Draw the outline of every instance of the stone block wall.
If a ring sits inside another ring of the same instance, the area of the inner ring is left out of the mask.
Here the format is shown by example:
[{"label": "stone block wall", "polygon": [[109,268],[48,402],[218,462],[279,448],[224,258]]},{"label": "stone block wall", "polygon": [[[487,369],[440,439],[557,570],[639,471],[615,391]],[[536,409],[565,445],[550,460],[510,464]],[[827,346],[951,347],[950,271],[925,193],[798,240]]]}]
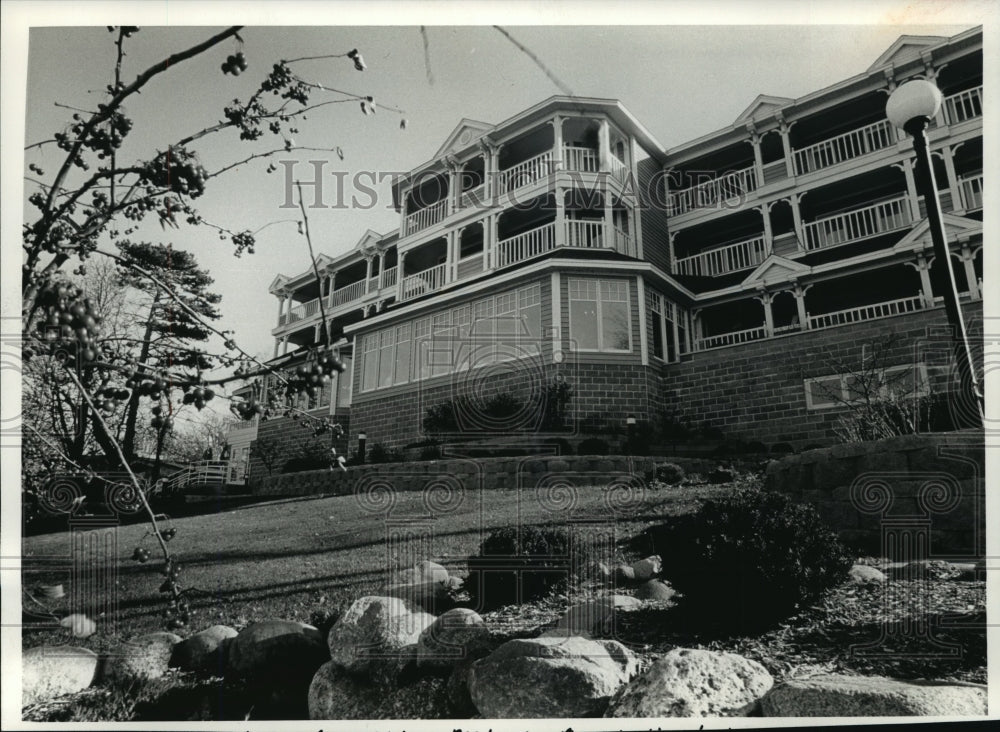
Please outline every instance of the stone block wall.
[{"label": "stone block wall", "polygon": [[[810,450],[769,463],[764,488],[785,493],[800,502],[811,504],[846,543],[863,551],[905,560],[941,557],[982,557],[985,550],[985,446],[982,432],[959,432],[903,436],[869,443],[843,444],[828,448]],[[928,556],[905,556],[905,552],[924,551],[903,545],[902,534],[926,537]]]},{"label": "stone block wall", "polygon": [[[338,451],[347,454],[347,437],[332,442],[330,433],[319,436],[313,434],[314,425],[311,420],[302,418],[295,420],[285,417],[279,417],[261,421],[258,426],[257,437],[252,444],[250,458],[250,481],[251,487],[272,475],[280,475],[285,462],[300,455],[304,448],[328,449],[332,444]],[[337,410],[336,415],[330,415],[328,407],[308,412],[318,417],[330,419],[341,424],[346,434],[350,434],[351,423],[350,410]],[[260,447],[262,443],[274,446],[276,455],[270,470],[261,456]]]},{"label": "stone block wall", "polygon": [[[809,445],[828,445],[834,441],[833,429],[843,408],[807,409],[804,379],[838,373],[837,363],[860,365],[864,346],[883,341],[891,334],[897,334],[899,340],[890,357],[892,365],[912,364],[918,358],[937,374],[939,389],[950,356],[945,339],[949,331],[943,306],[932,309],[876,320],[795,334],[696,353],[678,363],[661,365],[663,402],[674,406],[696,424],[708,423],[722,430],[726,437],[771,444],[788,442],[799,451]],[[967,326],[973,340],[982,333],[982,302],[972,302],[964,305]]]}]

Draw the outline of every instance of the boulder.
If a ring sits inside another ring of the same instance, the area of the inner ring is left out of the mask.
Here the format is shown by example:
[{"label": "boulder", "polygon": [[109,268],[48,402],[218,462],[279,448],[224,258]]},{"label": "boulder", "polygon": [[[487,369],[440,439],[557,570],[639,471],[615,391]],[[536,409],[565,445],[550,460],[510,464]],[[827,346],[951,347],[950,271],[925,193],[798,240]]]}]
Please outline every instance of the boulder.
[{"label": "boulder", "polygon": [[221,625],[214,625],[195,634],[175,645],[173,649],[170,665],[188,671],[202,670],[207,671],[215,671],[217,675],[223,675],[225,667],[225,652],[228,640],[234,638],[238,635],[237,631],[229,626]]},{"label": "boulder", "polygon": [[295,684],[304,679],[308,681],[320,665],[330,658],[320,633],[315,627],[299,622],[274,619],[269,619],[249,625],[234,638],[227,641],[226,662],[227,674],[262,683],[278,682],[283,685]]},{"label": "boulder", "polygon": [[758,663],[735,654],[693,649],[674,649],[653,664],[621,692],[610,704],[605,717],[727,717],[746,716],[755,710],[760,700],[772,687],[773,679],[764,667]]},{"label": "boulder", "polygon": [[849,574],[849,580],[851,583],[858,584],[870,582],[884,582],[887,578],[885,574],[877,568],[865,565],[856,564],[851,567]]},{"label": "boulder", "polygon": [[154,632],[137,637],[123,643],[108,657],[105,672],[108,677],[117,680],[149,680],[161,678],[167,673],[174,647],[182,639],[175,634],[167,632]]},{"label": "boulder", "polygon": [[368,596],[357,599],[331,629],[327,640],[331,659],[335,664],[355,673],[368,673],[371,668],[371,661],[380,657],[393,656],[399,649],[418,642],[421,633],[435,621],[434,616],[426,613],[410,611],[402,599],[393,597]]},{"label": "boulder", "polygon": [[447,577],[445,581],[430,581],[417,584],[398,584],[389,586],[385,590],[385,596],[402,599],[411,611],[427,612],[432,613],[443,612],[455,604],[449,593],[449,585]]},{"label": "boulder", "polygon": [[635,581],[642,582],[647,581],[657,575],[662,571],[662,561],[660,555],[653,555],[633,563],[631,566],[634,576]]},{"label": "boulder", "polygon": [[316,671],[308,690],[308,717],[313,720],[414,719],[443,719],[452,717],[447,705],[444,680],[433,678],[421,679],[413,683],[393,689],[391,693],[357,678],[332,661],[324,664]]},{"label": "boulder", "polygon": [[473,664],[469,673],[468,686],[472,701],[482,716],[490,718],[570,718],[600,715],[610,699],[637,671],[638,663],[634,655],[617,641],[595,641],[579,637],[541,637],[532,639],[517,639],[506,642],[491,654]]},{"label": "boulder", "polygon": [[22,706],[26,706],[61,695],[79,692],[89,687],[94,681],[97,675],[99,657],[92,651],[85,648],[70,646],[40,646],[25,650],[22,655]]},{"label": "boulder", "polygon": [[469,689],[469,679],[474,661],[470,660],[461,662],[455,666],[447,678],[445,685],[445,698],[450,718],[470,718],[477,715],[478,711],[473,703]]},{"label": "boulder", "polygon": [[417,645],[417,663],[419,667],[428,667],[449,668],[462,661],[475,660],[489,653],[492,647],[489,630],[481,617],[475,611],[465,608],[455,608],[444,613],[421,633]]},{"label": "boulder", "polygon": [[604,596],[570,607],[553,629],[545,632],[543,636],[580,636],[587,637],[613,634],[616,610],[626,610],[640,608],[643,602],[632,596],[616,594],[617,595]]},{"label": "boulder", "polygon": [[651,579],[639,586],[636,591],[636,598],[643,600],[650,600],[658,602],[668,602],[672,604],[677,593],[668,582],[656,579]]},{"label": "boulder", "polygon": [[789,679],[775,687],[762,701],[764,716],[795,717],[910,716],[956,716],[985,715],[987,711],[986,686],[927,682],[904,681],[885,677],[853,676],[833,674]]},{"label": "boulder", "polygon": [[62,619],[59,623],[61,627],[70,628],[73,636],[77,638],[84,638],[88,637],[96,632],[96,623],[84,614],[71,614]]},{"label": "boulder", "polygon": [[631,566],[623,565],[617,565],[614,570],[614,579],[616,584],[621,585],[628,585],[634,583],[636,580],[635,571]]},{"label": "boulder", "polygon": [[429,582],[435,582],[442,583],[448,580],[449,576],[449,571],[443,566],[437,563],[425,560],[417,563],[415,566],[399,573],[398,584],[405,585],[423,584]]}]

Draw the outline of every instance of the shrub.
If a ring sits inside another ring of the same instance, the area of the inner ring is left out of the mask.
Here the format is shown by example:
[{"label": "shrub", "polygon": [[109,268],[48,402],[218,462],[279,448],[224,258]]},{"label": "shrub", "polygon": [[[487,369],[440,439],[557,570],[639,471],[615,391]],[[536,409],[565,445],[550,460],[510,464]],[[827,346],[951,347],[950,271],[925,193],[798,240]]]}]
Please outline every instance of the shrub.
[{"label": "shrub", "polygon": [[776,443],[771,447],[771,454],[781,455],[790,454],[794,451],[790,443],[784,442]]},{"label": "shrub", "polygon": [[767,454],[768,450],[765,444],[759,441],[752,441],[747,444],[747,452],[753,454]]},{"label": "shrub", "polygon": [[583,440],[579,443],[577,451],[579,455],[607,455],[609,452],[609,445],[605,440],[598,438],[588,438]]},{"label": "shrub", "polygon": [[685,477],[685,471],[677,464],[668,462],[656,466],[656,471],[655,476],[658,481],[671,485],[676,485],[682,483]]},{"label": "shrub", "polygon": [[706,422],[701,425],[700,432],[701,437],[707,440],[718,440],[720,441],[724,439],[724,435],[721,429]]},{"label": "shrub", "polygon": [[398,450],[387,448],[380,443],[376,443],[368,450],[367,459],[368,462],[374,464],[399,462],[403,459],[401,454]]},{"label": "shrub", "polygon": [[718,485],[719,484],[730,483],[736,481],[738,477],[738,473],[733,468],[719,467],[710,473],[707,477],[709,483]]},{"label": "shrub", "polygon": [[824,525],[812,505],[796,504],[783,494],[745,487],[722,499],[705,503],[698,512],[650,528],[635,541],[640,552],[654,551],[664,557],[679,557],[678,561],[665,564],[664,575],[684,597],[684,623],[692,623],[696,631],[726,634],[758,631],[791,614],[796,607],[845,580],[853,560],[833,532]]},{"label": "shrub", "polygon": [[309,442],[302,446],[297,456],[286,461],[283,465],[281,472],[285,474],[299,472],[325,469],[329,468],[331,459],[329,450],[329,446],[316,442]]},{"label": "shrub", "polygon": [[749,450],[748,443],[738,439],[728,439],[714,449],[713,454],[717,456],[729,456],[746,454]]},{"label": "shrub", "polygon": [[438,441],[430,441],[421,448],[420,455],[420,460],[436,460],[441,458],[442,452]]},{"label": "shrub", "polygon": [[[570,555],[570,535],[561,527],[510,526],[493,531],[483,541],[477,554],[468,557],[469,576],[465,584],[475,609],[481,612],[488,611],[507,605],[540,599],[555,590],[566,588],[569,580],[567,566]],[[573,561],[582,567],[589,566],[588,556],[579,556],[580,547],[574,547]]]}]

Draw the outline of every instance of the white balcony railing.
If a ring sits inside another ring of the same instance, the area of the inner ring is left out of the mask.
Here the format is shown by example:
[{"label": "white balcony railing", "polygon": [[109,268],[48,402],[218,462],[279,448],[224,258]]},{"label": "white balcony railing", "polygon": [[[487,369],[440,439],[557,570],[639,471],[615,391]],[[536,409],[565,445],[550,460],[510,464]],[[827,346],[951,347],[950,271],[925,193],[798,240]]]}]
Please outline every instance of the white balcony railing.
[{"label": "white balcony railing", "polygon": [[405,217],[404,226],[404,236],[429,227],[441,222],[445,217],[447,201],[443,199],[435,203],[411,213]]},{"label": "white balcony railing", "polygon": [[496,249],[496,267],[502,268],[544,253],[553,249],[555,245],[555,223],[553,222],[497,242]]},{"label": "white balcony railing", "polygon": [[909,202],[905,195],[861,208],[821,218],[803,226],[806,250],[813,250],[861,240],[873,236],[893,231],[910,225],[912,221]]},{"label": "white balcony railing", "polygon": [[330,307],[337,307],[362,298],[366,291],[365,287],[366,283],[364,279],[341,288],[332,291],[330,297]]},{"label": "white balcony railing", "polygon": [[949,124],[957,124],[983,115],[983,87],[979,86],[949,96],[944,99],[945,114]]},{"label": "white balcony railing", "polygon": [[762,325],[758,327],[711,336],[704,336],[696,340],[696,346],[697,350],[702,350],[719,347],[739,344],[765,338],[767,336],[766,327]]},{"label": "white balcony railing", "polygon": [[614,227],[614,244],[613,248],[620,253],[633,258],[638,258],[638,253],[636,243],[632,236],[618,227]]},{"label": "white balcony railing", "polygon": [[552,168],[552,154],[551,149],[536,156],[500,172],[498,178],[499,188],[498,193],[504,194],[535,182],[548,176]]},{"label": "white balcony railing", "polygon": [[613,176],[621,182],[626,182],[629,176],[629,168],[627,164],[620,160],[613,154],[609,156],[609,161],[610,171]]},{"label": "white balcony railing", "polygon": [[446,279],[446,262],[403,278],[401,285],[400,299],[405,300],[436,291],[444,287]]},{"label": "white balcony railing", "polygon": [[564,145],[563,150],[563,165],[565,170],[582,172],[595,173],[599,171],[599,152],[593,148]]},{"label": "white balcony railing", "polygon": [[832,166],[848,160],[860,157],[891,146],[897,141],[894,126],[887,120],[882,120],[874,123],[794,151],[794,159],[797,176]]},{"label": "white balcony railing", "polygon": [[459,207],[463,209],[473,207],[483,202],[485,194],[485,184],[481,184],[466,191],[459,196]]},{"label": "white balcony railing", "polygon": [[759,185],[754,165],[743,169],[730,172],[708,181],[675,192],[670,195],[668,213],[676,215],[704,207],[721,207],[723,202],[732,203],[756,189]]},{"label": "white balcony railing", "polygon": [[379,289],[383,289],[395,286],[397,282],[397,267],[391,267],[383,271],[380,275]]},{"label": "white balcony railing", "polygon": [[983,173],[979,174],[959,179],[960,188],[963,208],[967,211],[973,211],[983,209]]},{"label": "white balcony railing", "polygon": [[565,225],[565,246],[580,248],[601,248],[606,247],[604,233],[604,220],[566,220]]},{"label": "white balcony railing", "polygon": [[699,276],[715,276],[755,267],[765,260],[771,251],[763,237],[757,237],[678,259],[674,262],[674,273],[679,274]]},{"label": "white balcony railing", "polygon": [[868,305],[817,315],[808,315],[808,328],[817,329],[865,321],[919,310],[924,307],[923,296],[914,296],[876,304]]},{"label": "white balcony railing", "polygon": [[483,272],[483,264],[484,258],[482,252],[459,260],[456,270],[457,279],[461,280]]}]

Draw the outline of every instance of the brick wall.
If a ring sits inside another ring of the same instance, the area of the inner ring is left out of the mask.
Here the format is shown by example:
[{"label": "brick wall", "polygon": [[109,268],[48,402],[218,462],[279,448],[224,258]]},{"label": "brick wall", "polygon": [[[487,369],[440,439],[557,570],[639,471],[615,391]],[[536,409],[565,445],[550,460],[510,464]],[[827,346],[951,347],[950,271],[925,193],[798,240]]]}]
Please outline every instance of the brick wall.
[{"label": "brick wall", "polygon": [[[251,487],[272,474],[279,475],[285,462],[300,455],[303,449],[315,446],[321,449],[327,449],[332,445],[340,452],[346,453],[347,445],[347,438],[332,441],[329,433],[319,436],[314,436],[313,431],[315,423],[305,418],[295,419],[280,417],[260,422],[256,439],[251,447],[250,464],[250,481]],[[350,410],[346,409],[337,410],[336,415],[330,416],[327,406],[308,413],[321,418],[328,417],[342,426],[349,435],[351,427]],[[258,446],[262,443],[275,446],[276,456],[270,471],[262,458]]]},{"label": "brick wall", "polygon": [[[943,306],[930,310],[700,352],[687,356],[679,363],[661,365],[664,403],[675,406],[696,424],[707,422],[721,429],[726,436],[765,443],[787,442],[799,450],[811,444],[826,445],[834,440],[833,427],[843,408],[807,410],[803,379],[837,373],[836,362],[861,364],[863,345],[885,339],[891,332],[899,335],[899,343],[890,357],[893,364],[913,363],[917,354],[931,367],[948,363],[948,351],[943,339],[949,331]],[[970,334],[982,332],[982,303],[970,303],[964,307]]]},{"label": "brick wall", "polygon": [[[782,492],[798,501],[811,504],[844,541],[866,552],[902,560],[925,559],[944,555],[973,558],[985,555],[985,451],[982,431],[903,436],[875,442],[847,444],[808,451],[769,463],[764,488]],[[900,532],[925,532],[930,545],[922,545],[919,540],[900,541]],[[925,556],[902,555],[900,552],[925,551]],[[887,539],[883,547],[883,530]]]}]

